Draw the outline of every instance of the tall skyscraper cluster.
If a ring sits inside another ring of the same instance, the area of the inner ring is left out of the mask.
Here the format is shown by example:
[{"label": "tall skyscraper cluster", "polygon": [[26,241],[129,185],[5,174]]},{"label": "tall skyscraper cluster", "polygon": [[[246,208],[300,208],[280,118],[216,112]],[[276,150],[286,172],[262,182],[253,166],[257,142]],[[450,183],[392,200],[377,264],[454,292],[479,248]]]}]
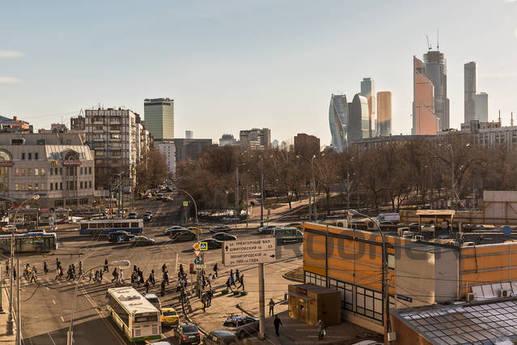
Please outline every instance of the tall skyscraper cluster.
[{"label": "tall skyscraper cluster", "polygon": [[387,91],[375,92],[375,84],[373,78],[363,78],[360,85],[361,91],[353,96],[352,102],[347,102],[347,97],[343,94],[339,95],[332,94],[329,109],[329,123],[332,139],[331,145],[336,151],[341,152],[351,143],[358,140],[380,136],[390,135],[391,131],[391,92]]},{"label": "tall skyscraper cluster", "polygon": [[[438,50],[430,50],[424,56],[424,61],[413,56],[413,121],[412,134],[419,135],[433,135],[440,131],[450,129],[449,99],[447,97],[447,77],[446,60],[443,53]],[[488,122],[488,94],[484,92],[477,93],[477,67],[475,62],[469,62],[464,65],[464,124],[469,124],[473,119],[482,122]]]},{"label": "tall skyscraper cluster", "polygon": [[417,135],[436,134],[438,131],[450,128],[449,111],[450,105],[447,96],[447,77],[446,60],[443,53],[438,50],[430,50],[424,56],[423,61],[415,57],[413,59],[413,88],[414,92],[413,105],[413,124],[412,133]]},{"label": "tall skyscraper cluster", "polygon": [[477,120],[480,122],[488,122],[488,94],[484,92],[478,93],[477,90],[477,67],[476,62],[472,62],[465,63],[464,68],[464,123],[469,123],[473,120]]}]

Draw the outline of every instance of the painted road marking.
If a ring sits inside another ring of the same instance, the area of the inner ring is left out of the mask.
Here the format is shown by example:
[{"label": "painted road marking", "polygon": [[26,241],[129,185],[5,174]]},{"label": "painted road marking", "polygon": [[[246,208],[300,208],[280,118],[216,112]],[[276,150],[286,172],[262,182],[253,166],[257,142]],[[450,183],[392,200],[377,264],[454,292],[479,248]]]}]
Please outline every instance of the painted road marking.
[{"label": "painted road marking", "polygon": [[53,299],[52,298],[52,302],[55,306],[56,305],[56,301]]},{"label": "painted road marking", "polygon": [[63,316],[60,316],[61,321],[64,323],[65,321]]}]

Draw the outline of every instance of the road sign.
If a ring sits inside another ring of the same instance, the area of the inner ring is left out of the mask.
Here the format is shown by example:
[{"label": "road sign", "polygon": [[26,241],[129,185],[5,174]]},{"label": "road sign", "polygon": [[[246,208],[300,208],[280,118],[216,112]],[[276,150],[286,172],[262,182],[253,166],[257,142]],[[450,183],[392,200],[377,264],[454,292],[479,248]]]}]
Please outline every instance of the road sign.
[{"label": "road sign", "polygon": [[193,262],[194,262],[195,265],[202,265],[204,264],[204,260],[202,256],[199,256],[195,258]]},{"label": "road sign", "polygon": [[208,243],[206,242],[199,242],[199,250],[202,251],[207,251],[208,249]]},{"label": "road sign", "polygon": [[229,266],[236,265],[240,265],[275,262],[276,258],[276,239],[272,237],[270,238],[265,238],[249,240],[227,241],[224,242],[223,251],[223,264]]},{"label": "road sign", "polygon": [[189,206],[189,202],[187,201],[183,201],[183,207],[188,207]]}]

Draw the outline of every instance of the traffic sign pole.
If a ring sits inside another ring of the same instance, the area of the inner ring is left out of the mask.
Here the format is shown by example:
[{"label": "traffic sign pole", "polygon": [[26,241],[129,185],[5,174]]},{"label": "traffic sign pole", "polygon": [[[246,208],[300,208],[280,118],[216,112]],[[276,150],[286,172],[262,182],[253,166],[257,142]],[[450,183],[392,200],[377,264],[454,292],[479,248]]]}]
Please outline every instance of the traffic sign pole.
[{"label": "traffic sign pole", "polygon": [[264,340],[265,338],[265,292],[264,269],[264,263],[258,263],[259,295],[259,339]]}]

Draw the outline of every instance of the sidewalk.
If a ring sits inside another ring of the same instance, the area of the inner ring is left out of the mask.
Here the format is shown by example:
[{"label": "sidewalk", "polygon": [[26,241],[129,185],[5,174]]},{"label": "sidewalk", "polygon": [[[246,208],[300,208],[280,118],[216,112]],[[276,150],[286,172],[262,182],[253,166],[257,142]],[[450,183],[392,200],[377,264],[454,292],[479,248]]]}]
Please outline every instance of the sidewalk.
[{"label": "sidewalk", "polygon": [[[13,326],[13,335],[7,335],[7,324],[9,305],[9,300],[5,283],[4,280],[4,286],[2,296],[2,304],[4,313],[0,314],[0,344],[15,344],[15,330]],[[12,323],[15,324],[15,322]]]},{"label": "sidewalk", "polygon": [[[266,315],[266,341],[261,341],[255,338],[248,338],[246,343],[251,344],[294,345],[311,345],[315,344],[322,345],[349,345],[365,339],[376,339],[374,334],[362,328],[349,323],[343,323],[337,326],[329,327],[327,335],[323,340],[318,340],[318,330],[299,321],[288,318],[287,303],[279,303],[284,300],[284,295],[287,291],[287,286],[295,283],[282,277],[288,267],[280,267],[276,265],[267,265],[265,273],[266,278],[265,295],[266,313],[268,313],[268,304],[271,297],[277,303],[274,310],[279,316],[283,324],[280,330],[280,338],[275,335],[273,324],[273,317]],[[247,295],[240,297],[216,294],[212,301],[212,305],[203,312],[201,302],[197,299],[192,300],[193,312],[189,314],[191,320],[197,324],[206,332],[222,328],[223,321],[232,314],[239,315],[247,314],[258,318],[259,311],[258,304],[258,292],[257,269],[245,271]],[[227,277],[222,277],[223,281]]]}]

